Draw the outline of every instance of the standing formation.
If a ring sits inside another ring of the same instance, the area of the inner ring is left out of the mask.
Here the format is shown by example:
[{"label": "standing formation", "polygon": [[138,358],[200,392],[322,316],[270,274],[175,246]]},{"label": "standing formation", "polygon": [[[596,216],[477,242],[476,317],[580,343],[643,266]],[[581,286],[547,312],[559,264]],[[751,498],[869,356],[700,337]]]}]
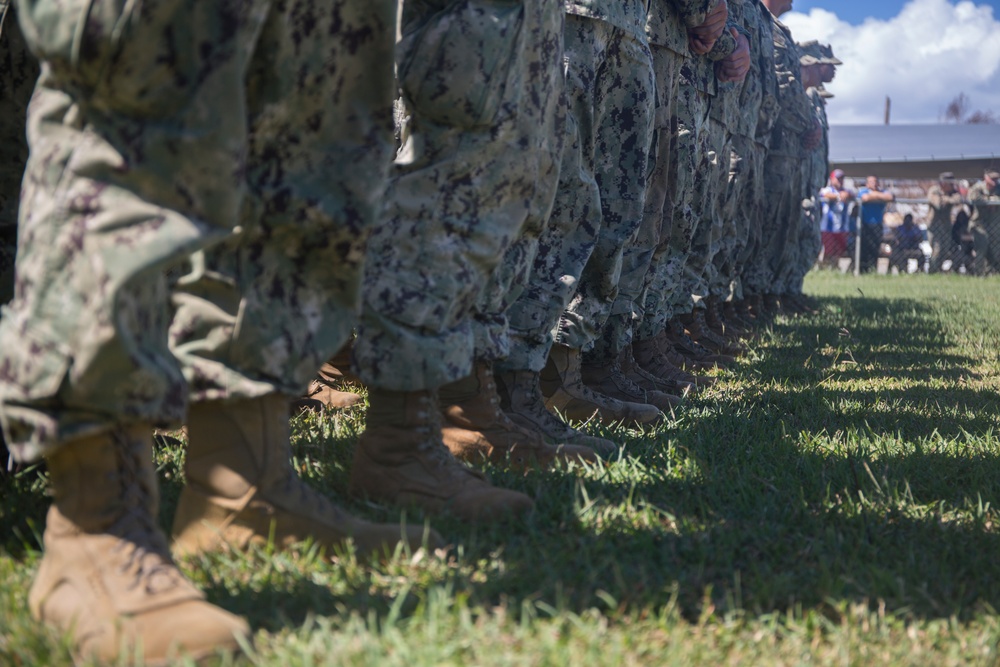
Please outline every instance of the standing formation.
[{"label": "standing formation", "polygon": [[[44,537],[46,552],[29,597],[34,617],[72,633],[79,652],[110,660],[122,646],[140,646],[151,660],[234,647],[249,631],[243,621],[207,602],[175,566],[171,556],[272,541],[280,548],[310,538],[329,550],[351,538],[363,553],[382,554],[401,540],[416,548],[441,544],[434,530],[369,523],[352,517],[302,482],[289,463],[288,408],[304,392],[334,404],[351,403],[329,385],[349,374],[368,388],[367,426],[354,452],[348,491],[353,495],[476,521],[500,520],[532,510],[528,495],[495,487],[476,466],[486,460],[522,469],[600,460],[618,447],[573,426],[588,419],[639,426],[663,420],[688,393],[712,383],[703,370],[733,363],[752,320],[777,310],[806,311],[801,281],[817,253],[817,174],[826,174],[822,87],[837,60],[821,45],[799,47],[777,17],[790,8],[789,0],[455,0],[434,3],[388,0],[106,3],[89,0],[18,0],[16,20],[42,68],[27,115],[29,153],[21,191],[14,295],[0,322],[0,419],[11,453],[19,460],[47,459],[54,497]],[[186,479],[169,541],[156,525],[157,495],[150,440],[154,426],[187,425]]]}]

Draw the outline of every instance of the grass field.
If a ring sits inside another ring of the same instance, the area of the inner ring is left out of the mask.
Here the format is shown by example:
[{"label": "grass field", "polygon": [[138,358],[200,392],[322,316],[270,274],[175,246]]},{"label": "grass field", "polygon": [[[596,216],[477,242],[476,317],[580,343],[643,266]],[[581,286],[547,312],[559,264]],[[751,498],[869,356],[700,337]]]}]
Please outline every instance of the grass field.
[{"label": "grass field", "polygon": [[[529,493],[538,505],[529,519],[505,525],[466,525],[443,517],[430,520],[453,545],[444,554],[399,553],[389,562],[362,565],[348,551],[327,559],[306,547],[295,553],[220,554],[183,562],[184,569],[218,604],[247,617],[257,633],[250,657],[219,662],[262,665],[815,665],[1000,665],[1000,407],[1000,280],[949,276],[847,276],[812,273],[806,288],[824,307],[810,319],[779,319],[752,344],[752,351],[713,388],[683,404],[672,421],[647,432],[594,430],[625,445],[619,459],[603,467],[521,475],[490,469],[494,482]],[[35,569],[46,501],[38,474],[30,471],[0,484],[0,665],[69,665],[67,643],[30,621],[25,594]],[[364,420],[359,412],[295,418],[296,463],[304,476],[356,513],[395,522],[399,512],[344,498],[351,449]],[[163,491],[163,523],[167,526],[179,489],[182,451],[157,452]],[[408,522],[425,521],[411,511]]]}]

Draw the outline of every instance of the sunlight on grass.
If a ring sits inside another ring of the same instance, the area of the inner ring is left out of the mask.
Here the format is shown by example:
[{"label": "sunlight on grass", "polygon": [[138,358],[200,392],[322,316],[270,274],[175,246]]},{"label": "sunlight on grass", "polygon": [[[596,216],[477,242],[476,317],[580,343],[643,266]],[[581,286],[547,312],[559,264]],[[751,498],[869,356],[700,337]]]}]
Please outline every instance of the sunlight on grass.
[{"label": "sunlight on grass", "polygon": [[[999,660],[1000,504],[1000,280],[948,276],[848,276],[813,272],[806,287],[823,305],[822,313],[807,319],[780,318],[762,330],[735,368],[716,372],[720,383],[688,401],[665,423],[642,432],[586,425],[586,430],[620,442],[623,453],[605,465],[520,474],[489,466],[493,482],[535,497],[537,511],[517,524],[469,524],[349,499],[345,492],[353,446],[363,428],[363,409],[297,416],[293,421],[294,462],[301,475],[351,511],[373,520],[434,525],[451,545],[437,554],[401,549],[381,562],[359,562],[349,545],[332,555],[306,544],[283,554],[264,547],[247,553],[216,553],[183,561],[181,566],[214,602],[247,617],[256,630],[255,647],[237,665],[587,665],[996,664]],[[30,620],[26,603],[47,502],[37,470],[0,481],[0,665],[71,665],[67,643]],[[168,526],[183,479],[183,447],[174,444],[159,448],[156,457],[163,493],[162,524]]]}]

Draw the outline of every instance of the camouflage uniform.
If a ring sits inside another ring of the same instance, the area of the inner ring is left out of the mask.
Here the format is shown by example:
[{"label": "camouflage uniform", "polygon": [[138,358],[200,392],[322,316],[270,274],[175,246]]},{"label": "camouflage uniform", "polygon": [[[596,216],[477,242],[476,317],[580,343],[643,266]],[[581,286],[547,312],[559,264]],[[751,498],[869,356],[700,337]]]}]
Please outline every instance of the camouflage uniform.
[{"label": "camouflage uniform", "polygon": [[512,335],[510,357],[497,365],[500,369],[541,371],[554,342],[581,350],[595,339],[617,293],[624,239],[634,233],[639,217],[630,213],[642,202],[635,183],[644,184],[646,164],[638,146],[648,146],[651,123],[652,78],[649,53],[640,29],[645,12],[643,0],[565,2],[567,16],[564,32],[566,90],[568,113],[560,177],[552,215],[540,241],[527,286],[509,311]]},{"label": "camouflage uniform", "polygon": [[755,207],[759,206],[759,193],[762,182],[763,153],[753,145],[765,98],[767,80],[762,76],[760,63],[768,63],[773,70],[770,24],[765,31],[762,27],[764,17],[761,11],[767,11],[758,0],[737,0],[729,2],[730,13],[741,26],[748,37],[752,59],[751,66],[742,84],[729,84],[721,88],[719,97],[727,111],[727,124],[731,129],[728,179],[720,200],[720,209],[724,225],[720,248],[713,260],[718,276],[711,290],[713,295],[725,298],[732,292],[736,298],[742,298],[741,273],[746,260],[745,251],[755,239]]},{"label": "camouflage uniform", "polygon": [[939,271],[944,260],[949,258],[954,254],[952,250],[955,245],[952,238],[952,216],[953,208],[963,203],[962,197],[956,188],[951,194],[945,194],[940,184],[935,184],[928,189],[927,197],[931,210],[931,221],[928,227],[929,236],[932,244],[932,255],[930,265],[930,271],[935,272]]},{"label": "camouflage uniform", "polygon": [[29,460],[75,438],[103,433],[122,423],[178,423],[184,416],[188,399],[253,397],[273,393],[299,394],[322,362],[342,345],[354,323],[363,244],[379,201],[392,147],[392,55],[396,0],[334,0],[124,3],[107,0],[23,0],[18,16],[28,42],[45,63],[29,114],[28,131],[31,153],[26,171],[14,300],[0,323],[0,419],[16,457]]},{"label": "camouflage uniform", "polygon": [[569,72],[570,87],[591,88],[592,108],[577,115],[583,136],[587,136],[586,126],[593,128],[593,166],[601,203],[601,224],[593,251],[582,272],[577,292],[560,318],[553,338],[558,344],[577,349],[593,348],[587,357],[598,362],[614,358],[629,339],[651,253],[648,235],[638,236],[645,200],[656,91],[650,53],[645,33],[646,0],[567,0],[567,50],[575,44]]},{"label": "camouflage uniform", "polygon": [[1000,186],[995,185],[991,190],[984,181],[979,181],[970,187],[967,194],[967,200],[975,208],[968,227],[973,237],[975,256],[973,263],[973,272],[978,275],[1000,272]]},{"label": "camouflage uniform", "polygon": [[770,273],[767,257],[764,251],[764,230],[769,224],[765,222],[766,200],[765,164],[770,145],[772,131],[779,113],[778,90],[779,84],[774,58],[773,34],[774,20],[768,9],[759,1],[755,3],[758,11],[750,15],[756,23],[756,30],[750,30],[752,36],[751,51],[753,58],[752,69],[761,82],[762,98],[752,142],[746,144],[748,158],[745,163],[747,167],[747,185],[745,199],[741,205],[741,209],[748,219],[749,231],[746,245],[740,255],[741,271],[737,286],[737,297],[741,298],[766,293],[769,287]]},{"label": "camouflage uniform", "polygon": [[[700,25],[717,3],[711,0],[676,3],[672,10],[662,2],[651,7],[647,29],[656,54],[658,79],[661,71],[672,71],[675,79],[673,93],[666,87],[659,96],[662,110],[657,113],[659,127],[667,128],[668,138],[657,138],[656,161],[667,161],[654,174],[651,193],[665,180],[666,191],[662,196],[656,195],[646,214],[656,217],[658,207],[662,214],[662,224],[645,281],[643,318],[637,329],[637,338],[649,339],[661,333],[675,313],[690,311],[691,293],[683,276],[693,237],[702,213],[700,204],[707,196],[708,179],[703,177],[706,164],[713,160],[707,142],[710,91],[714,91],[715,74],[712,60],[690,54],[687,29]],[[737,44],[726,31],[716,44],[711,55],[712,59],[721,59],[731,54]]]},{"label": "camouflage uniform", "polygon": [[772,134],[765,166],[765,198],[763,240],[763,248],[768,257],[770,277],[766,291],[780,295],[789,289],[799,250],[798,239],[800,233],[803,192],[801,176],[802,148],[801,135],[812,129],[815,116],[811,105],[802,87],[798,50],[787,27],[774,18],[773,34],[775,53],[775,66],[778,77],[777,97],[780,109]]},{"label": "camouflage uniform", "polygon": [[38,74],[38,65],[27,49],[13,10],[6,0],[0,0],[0,305],[6,302],[12,297],[13,285],[13,270],[16,240],[17,209],[24,167],[28,154],[25,126],[27,106]]},{"label": "camouflage uniform", "polygon": [[707,269],[712,237],[712,201],[729,161],[722,158],[725,128],[718,124],[712,128],[710,112],[716,92],[714,62],[731,54],[737,45],[728,30],[734,25],[731,21],[709,55],[690,57],[682,67],[677,107],[678,113],[678,151],[693,152],[697,168],[681,186],[685,195],[681,211],[676,211],[670,238],[670,249],[667,254],[667,284],[672,293],[669,307],[671,316],[689,313],[701,299],[708,295]]},{"label": "camouflage uniform", "polygon": [[829,137],[829,126],[821,87],[811,87],[806,91],[822,129],[822,141],[814,148],[803,152],[805,158],[802,163],[802,178],[804,196],[799,237],[798,259],[791,275],[787,291],[793,294],[801,294],[805,276],[818,259],[822,246],[820,227],[821,203],[819,199],[819,190],[825,185],[829,169],[828,157]]},{"label": "camouflage uniform", "polygon": [[[397,49],[397,69],[405,115],[401,135],[403,142],[390,176],[383,223],[369,242],[362,320],[353,352],[363,381],[386,390],[409,391],[435,388],[469,375],[478,342],[483,359],[505,355],[505,285],[511,284],[531,256],[533,241],[518,249],[524,256],[498,271],[500,261],[528,224],[530,239],[536,237],[549,210],[553,185],[558,176],[559,102],[558,71],[551,66],[560,53],[560,18],[558,0],[525,0],[521,2],[474,1],[455,3],[406,2],[403,7],[402,38]],[[477,304],[481,315],[473,326]]]}]

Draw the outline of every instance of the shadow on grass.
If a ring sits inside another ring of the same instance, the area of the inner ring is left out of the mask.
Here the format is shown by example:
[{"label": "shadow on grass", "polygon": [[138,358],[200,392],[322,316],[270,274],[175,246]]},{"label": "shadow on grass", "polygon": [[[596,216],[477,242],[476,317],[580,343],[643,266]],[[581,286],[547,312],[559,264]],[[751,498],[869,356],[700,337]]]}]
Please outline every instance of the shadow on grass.
[{"label": "shadow on grass", "polygon": [[[689,620],[710,612],[764,615],[814,607],[832,615],[846,603],[866,603],[914,619],[965,617],[1000,606],[1000,541],[995,512],[978,506],[1000,497],[1000,457],[996,448],[997,418],[993,392],[966,387],[857,389],[856,383],[891,377],[913,380],[970,378],[974,359],[956,355],[924,303],[863,298],[839,300],[839,311],[807,321],[777,324],[763,356],[733,372],[749,389],[713,401],[695,400],[675,425],[653,436],[630,434],[627,451],[637,459],[635,474],[608,472],[585,480],[570,472],[518,474],[492,471],[496,485],[523,491],[536,499],[536,511],[521,523],[467,525],[446,517],[433,520],[436,528],[463,551],[461,561],[474,567],[444,575],[455,596],[485,610],[502,603],[515,615],[524,603],[537,602],[577,612],[592,608],[635,614],[673,605]],[[309,614],[334,615],[349,610],[370,610],[381,619],[394,601],[363,582],[337,595],[302,574],[272,587],[235,589],[210,582],[208,596],[270,631],[301,624]],[[319,464],[300,468],[312,482],[329,493],[345,488],[353,438],[321,436],[321,445],[312,445],[315,424],[307,423],[296,432],[303,442],[294,453]],[[5,536],[28,516],[40,519],[45,506],[39,489],[21,484],[4,495],[0,525]],[[181,488],[176,474],[164,480],[164,523]],[[348,510],[389,521],[393,513],[346,500]],[[879,319],[901,332],[899,348],[885,348],[885,329]],[[850,389],[822,382],[829,375],[852,380]],[[417,608],[417,592],[403,608],[404,616]],[[834,367],[848,352],[857,365]],[[501,561],[493,570],[479,565]]]}]

